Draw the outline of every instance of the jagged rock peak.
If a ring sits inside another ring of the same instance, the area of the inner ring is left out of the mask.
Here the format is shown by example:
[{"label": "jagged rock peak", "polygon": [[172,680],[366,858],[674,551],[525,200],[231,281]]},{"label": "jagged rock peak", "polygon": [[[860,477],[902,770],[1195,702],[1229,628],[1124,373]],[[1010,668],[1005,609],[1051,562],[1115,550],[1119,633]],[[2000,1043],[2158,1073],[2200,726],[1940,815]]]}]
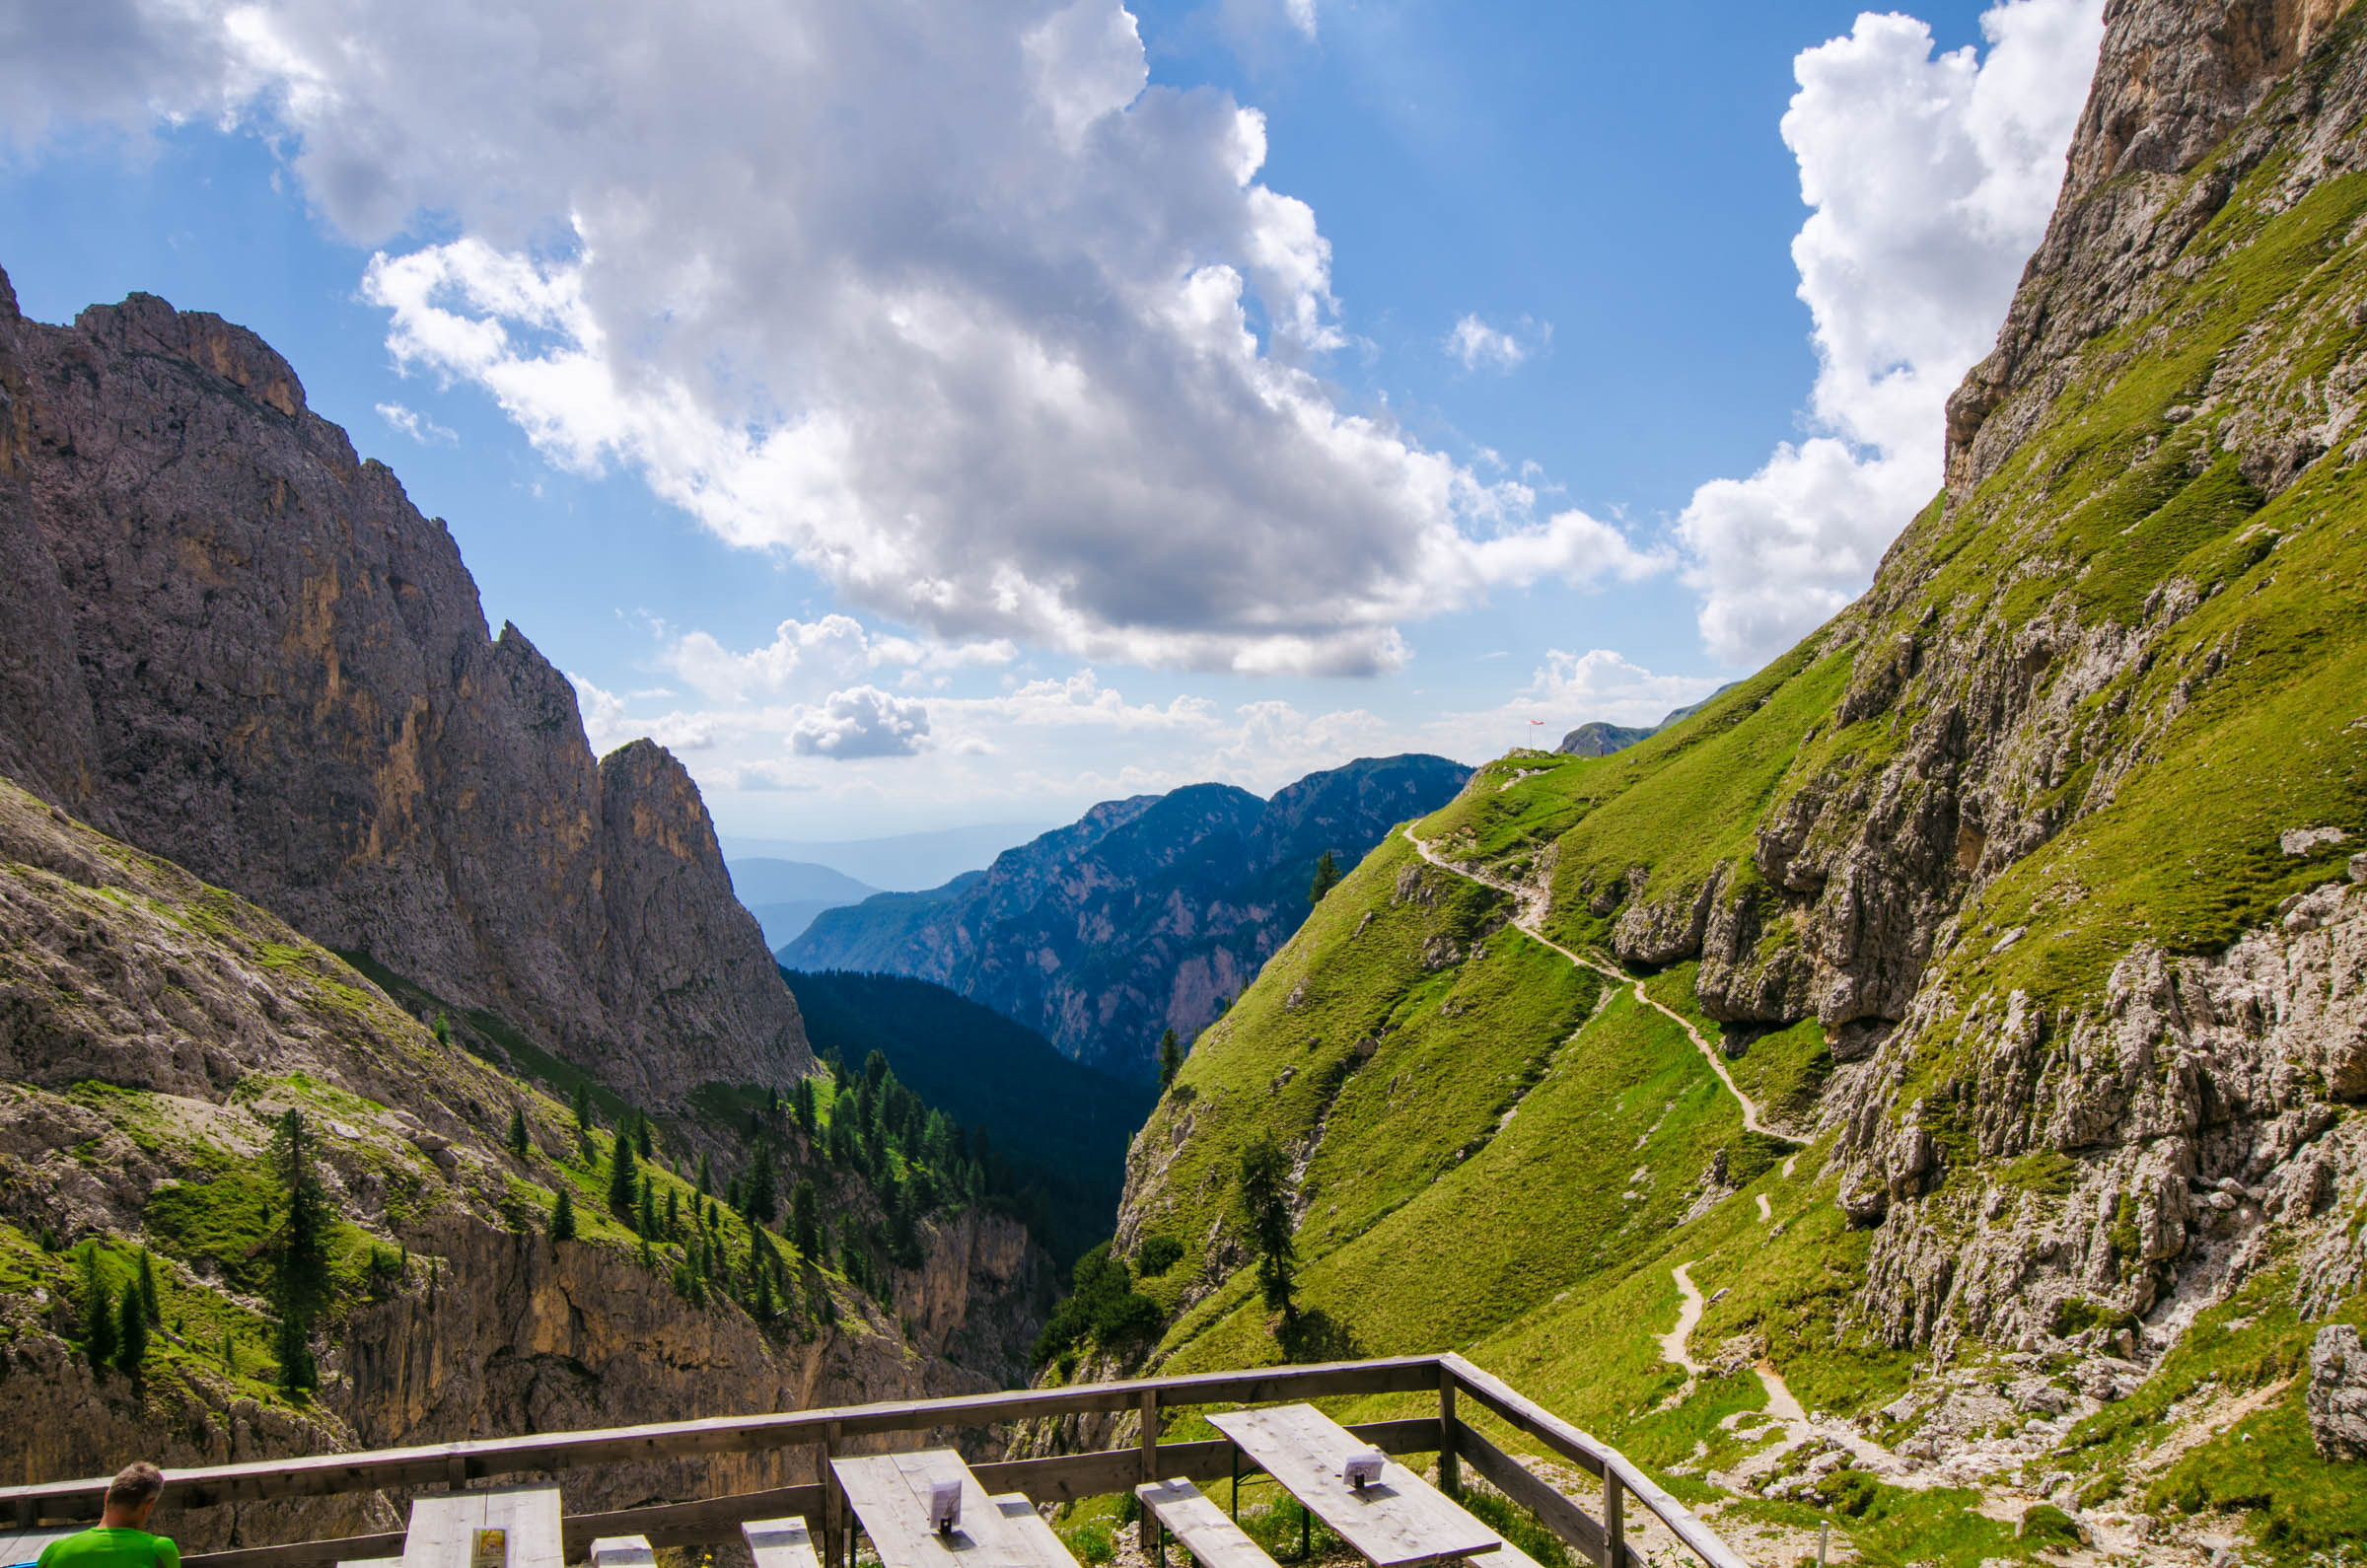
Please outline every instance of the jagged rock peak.
[{"label": "jagged rock peak", "polygon": [[783,1085],[813,1068],[801,1022],[753,919],[736,901],[696,786],[663,750],[643,742],[606,771],[594,762],[570,681],[513,625],[489,639],[476,589],[447,529],[421,516],[383,463],[359,462],[343,430],[310,410],[294,369],[254,333],[137,294],[60,327],[0,317],[0,390],[14,415],[0,432],[0,589],[12,632],[0,657],[0,767],[60,805],[260,903],[328,947],[365,955],[461,1009],[484,1009],[647,1105],[677,1104],[705,1081]]}]

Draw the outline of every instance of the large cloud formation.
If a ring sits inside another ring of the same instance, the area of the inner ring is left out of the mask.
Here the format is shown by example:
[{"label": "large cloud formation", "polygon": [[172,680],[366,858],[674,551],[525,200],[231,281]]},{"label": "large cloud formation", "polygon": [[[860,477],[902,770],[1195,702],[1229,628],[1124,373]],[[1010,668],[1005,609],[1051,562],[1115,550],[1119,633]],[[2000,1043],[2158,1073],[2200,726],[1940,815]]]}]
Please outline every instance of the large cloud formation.
[{"label": "large cloud formation", "polygon": [[[485,389],[552,459],[588,470],[622,464],[732,543],[789,550],[856,604],[946,640],[1016,639],[1084,656],[1176,667],[1363,674],[1402,662],[1401,624],[1516,584],[1644,574],[1663,562],[1577,511],[1542,517],[1522,485],[1487,479],[1335,397],[1317,368],[1341,341],[1327,244],[1308,205],[1262,185],[1263,117],[1220,93],[1153,88],[1133,17],[1115,0],[705,0],[623,8],[545,0],[101,0],[33,10],[0,80],[21,142],[61,118],[236,115],[285,136],[302,188],[340,232],[383,249],[364,280],[405,364]],[[1312,35],[1314,5],[1288,5],[1292,23]]]},{"label": "large cloud formation", "polygon": [[2102,40],[2102,0],[2009,0],[1984,14],[1985,59],[1969,47],[1936,55],[1929,27],[1904,15],[1860,14],[1850,34],[1801,53],[1794,65],[1799,88],[1781,124],[1812,213],[1792,245],[1820,362],[1806,440],[1781,445],[1755,475],[1701,485],[1678,522],[1691,558],[1687,578],[1705,596],[1698,622],[1709,651],[1733,665],[1757,665],[1829,616],[1867,584],[1884,548],[1937,489],[1942,476],[1945,397],[1991,345],[2024,263],[2042,236],[2063,176],[2066,149]]}]

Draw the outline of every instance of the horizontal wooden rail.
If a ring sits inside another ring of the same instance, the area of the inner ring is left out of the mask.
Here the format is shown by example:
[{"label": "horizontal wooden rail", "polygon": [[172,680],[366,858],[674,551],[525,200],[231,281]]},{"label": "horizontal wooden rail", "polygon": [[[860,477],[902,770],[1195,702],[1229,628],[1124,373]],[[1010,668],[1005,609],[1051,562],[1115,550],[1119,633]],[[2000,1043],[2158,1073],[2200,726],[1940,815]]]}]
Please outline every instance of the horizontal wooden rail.
[{"label": "horizontal wooden rail", "polygon": [[[794,1515],[818,1520],[825,1488],[813,1483],[709,1499],[571,1516],[562,1521],[567,1559],[582,1560],[595,1538],[625,1534],[646,1536],[654,1547],[704,1545],[730,1538],[748,1521]],[[1036,1502],[1065,1502],[1129,1490],[1139,1477],[1140,1450],[1128,1449],[977,1464],[971,1467],[990,1495],[1019,1490]],[[403,1536],[395,1532],[188,1555],[183,1568],[330,1568],[337,1562],[399,1554]],[[1211,1483],[1232,1473],[1232,1445],[1223,1440],[1159,1445],[1161,1474]],[[1440,1439],[1440,1421],[1426,1417],[1363,1424],[1348,1429],[1387,1454],[1433,1453]]]},{"label": "horizontal wooden rail", "polygon": [[[1184,1376],[485,1440],[165,1472],[165,1502],[185,1508],[417,1487],[456,1486],[495,1476],[817,1446],[824,1454],[845,1452],[849,1440],[892,1434],[945,1434],[1044,1417],[1134,1412],[1147,1422],[1139,1447],[979,1464],[975,1470],[990,1492],[1018,1491],[1044,1503],[1125,1492],[1142,1480],[1179,1476],[1210,1482],[1232,1472],[1229,1442],[1162,1443],[1155,1436],[1160,1409],[1411,1392],[1438,1395],[1439,1416],[1372,1423],[1352,1429],[1389,1453],[1439,1453],[1444,1480],[1464,1461],[1600,1568],[1647,1568],[1621,1529],[1624,1498],[1638,1502],[1709,1568],[1750,1568],[1686,1508],[1618,1454],[1462,1357],[1451,1353]],[[729,1539],[745,1521],[795,1514],[828,1523],[834,1517],[825,1483],[571,1516],[562,1525],[571,1559],[599,1535],[640,1534],[659,1546],[701,1545]],[[1519,1461],[1455,1417],[1458,1391],[1604,1483],[1601,1519],[1525,1469]],[[399,1532],[192,1554],[187,1568],[317,1568],[398,1552]],[[96,1477],[0,1488],[0,1518],[24,1527],[96,1518],[108,1480]]]},{"label": "horizontal wooden rail", "polygon": [[[1137,1410],[1146,1390],[1165,1408],[1203,1404],[1249,1404],[1282,1399],[1432,1390],[1437,1385],[1437,1361],[1425,1356],[1184,1376],[952,1397],[456,1443],[165,1472],[165,1503],[192,1507],[461,1482],[511,1473],[739,1453],[817,1443],[834,1432],[841,1438],[896,1432],[969,1429],[1036,1418]],[[94,1478],[0,1488],[0,1516],[70,1521],[98,1517],[108,1478]]]}]

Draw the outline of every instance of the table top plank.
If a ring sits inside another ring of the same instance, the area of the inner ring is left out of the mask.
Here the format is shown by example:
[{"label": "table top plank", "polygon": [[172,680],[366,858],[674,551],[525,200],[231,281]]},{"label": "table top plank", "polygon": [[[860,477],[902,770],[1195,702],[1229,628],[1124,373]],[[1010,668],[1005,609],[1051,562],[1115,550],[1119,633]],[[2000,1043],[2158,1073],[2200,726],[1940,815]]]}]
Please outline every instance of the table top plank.
[{"label": "table top plank", "polygon": [[1035,1504],[1022,1493],[1013,1492],[994,1496],[990,1502],[1023,1537],[1031,1540],[1046,1562],[1054,1562],[1070,1557],[1067,1549],[1049,1524],[1038,1512]]},{"label": "table top plank", "polygon": [[1309,1404],[1211,1414],[1207,1420],[1376,1568],[1408,1568],[1494,1552],[1504,1544],[1499,1535],[1402,1465],[1385,1461],[1380,1481],[1360,1493],[1340,1478],[1343,1460],[1370,1447]]},{"label": "table top plank", "polygon": [[1135,1493],[1142,1505],[1202,1568],[1275,1568],[1272,1558],[1214,1502],[1187,1479],[1178,1478],[1136,1486]]},{"label": "table top plank", "polygon": [[796,1515],[768,1520],[745,1522],[741,1529],[756,1568],[821,1568],[820,1559],[805,1519]]},{"label": "table top plank", "polygon": [[501,1529],[507,1532],[506,1568],[564,1568],[560,1492],[555,1486],[513,1486],[430,1494],[413,1500],[401,1562],[403,1568],[468,1568],[476,1529]]},{"label": "table top plank", "polygon": [[[1078,1568],[1074,1560],[1047,1528],[1037,1532],[1004,1515],[957,1453],[949,1449],[893,1455],[832,1459],[831,1469],[866,1533],[870,1535],[886,1568]],[[961,1525],[943,1537],[927,1527],[931,1485],[940,1480],[956,1480],[962,1487]]]}]

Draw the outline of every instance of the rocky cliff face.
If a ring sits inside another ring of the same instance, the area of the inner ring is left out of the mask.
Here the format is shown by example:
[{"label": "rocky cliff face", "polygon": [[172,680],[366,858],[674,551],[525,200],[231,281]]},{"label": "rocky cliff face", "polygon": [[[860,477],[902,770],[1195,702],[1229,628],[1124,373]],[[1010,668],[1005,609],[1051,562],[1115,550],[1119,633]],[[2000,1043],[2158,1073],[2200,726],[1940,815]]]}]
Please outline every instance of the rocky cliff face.
[{"label": "rocky cliff face", "polygon": [[[696,1302],[672,1277],[687,1237],[659,1241],[654,1261],[603,1211],[565,1107],[439,1040],[352,970],[258,907],[95,832],[0,780],[0,1468],[16,1481],[104,1472],[134,1452],[177,1464],[981,1390],[1017,1379],[1047,1294],[1040,1253],[1018,1224],[979,1209],[942,1210],[922,1223],[920,1265],[891,1271],[881,1302],[793,1253],[786,1311],[769,1325],[712,1287]],[[337,1300],[320,1342],[323,1383],[312,1402],[292,1402],[274,1389],[263,1267],[271,1187],[260,1158],[274,1117],[293,1107],[309,1118],[331,1209]],[[124,1288],[139,1247],[151,1248],[162,1312],[140,1378],[94,1368],[83,1354],[86,1250]],[[360,1496],[287,1507],[203,1510],[167,1522],[186,1549],[392,1527],[387,1501]],[[569,1482],[575,1506],[617,1505],[807,1478],[805,1455],[590,1472]],[[555,1244],[544,1233],[553,1191],[576,1186],[583,1236]],[[746,1265],[746,1224],[728,1215],[719,1234],[735,1274]],[[522,1159],[503,1146],[512,1106],[527,1115],[531,1147]],[[853,1183],[832,1194],[832,1216],[861,1214],[870,1196]],[[651,1178],[682,1196],[681,1180],[656,1167]]]},{"label": "rocky cliff face", "polygon": [[341,430],[308,410],[295,371],[251,332],[144,295],[87,311],[67,328],[24,321],[0,278],[0,605],[10,630],[0,654],[0,771],[100,825],[269,907],[324,946],[363,953],[460,1006],[486,1009],[650,1105],[677,1104],[702,1081],[784,1086],[813,1067],[800,1025],[754,923],[736,902],[697,791],[672,757],[645,742],[596,765],[569,685],[514,626],[488,637],[473,585],[446,529],[416,513],[390,469],[358,460]]},{"label": "rocky cliff face", "polygon": [[1434,809],[1459,790],[1470,771],[1436,756],[1367,759],[1307,777],[1264,801],[1231,786],[1202,785],[1097,806],[1078,821],[1001,855],[982,879],[924,901],[893,894],[824,913],[780,958],[793,970],[848,969],[902,974],[935,981],[1037,1030],[1071,1057],[1135,1080],[1156,1076],[1158,1039],[1170,1028],[1187,1041],[1242,990],[1304,915],[1308,884],[1320,855],[1328,849],[1344,871],[1396,823]]}]

